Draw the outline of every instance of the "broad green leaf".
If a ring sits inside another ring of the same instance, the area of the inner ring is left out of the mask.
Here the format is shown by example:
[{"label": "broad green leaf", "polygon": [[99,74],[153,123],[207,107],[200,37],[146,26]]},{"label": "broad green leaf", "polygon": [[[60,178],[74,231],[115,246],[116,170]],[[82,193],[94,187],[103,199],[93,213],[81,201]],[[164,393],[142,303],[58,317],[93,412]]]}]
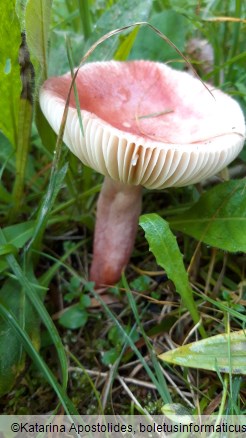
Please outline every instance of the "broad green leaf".
[{"label": "broad green leaf", "polygon": [[52,0],[29,0],[26,7],[25,25],[26,29],[27,42],[35,68],[36,72],[41,78],[45,79],[48,75],[48,45],[49,31],[51,10]]},{"label": "broad green leaf", "polygon": [[49,124],[47,120],[42,112],[38,103],[37,103],[36,107],[35,118],[36,125],[43,144],[47,150],[51,153],[54,151],[56,142],[56,135],[55,133]]},{"label": "broad green leaf", "polygon": [[[14,170],[14,165],[13,161],[14,151],[8,139],[0,132],[0,164],[1,162],[0,171],[0,205],[3,203],[8,205],[11,204],[11,195],[6,189],[3,182],[2,183],[2,178],[5,168],[10,167]],[[9,166],[10,162],[10,160],[12,161],[11,166]]]},{"label": "broad green leaf", "polygon": [[17,145],[17,128],[18,122],[19,102],[21,91],[20,68],[18,60],[19,53],[19,49],[21,42],[21,34],[19,22],[15,10],[15,0],[0,1],[0,15],[1,19],[0,34],[0,115],[0,129],[9,140],[14,147]]},{"label": "broad green leaf", "polygon": [[[177,58],[180,62],[175,64],[175,68],[181,68],[182,70],[184,64],[174,49],[155,34],[152,29],[144,27],[140,29],[130,55],[129,59],[139,59],[156,60],[166,62]],[[182,15],[172,10],[166,10],[151,17],[150,23],[157,28],[164,34],[177,46],[179,50],[184,51],[185,37],[187,30],[188,20]]]},{"label": "broad green leaf", "polygon": [[[9,392],[14,383],[17,376],[23,371],[25,364],[25,356],[23,353],[23,348],[16,333],[6,320],[0,318],[0,396]],[[36,312],[35,311],[29,300],[25,300],[25,295],[21,292],[21,288],[17,280],[9,279],[4,285],[0,291],[0,303],[10,310],[14,314],[20,325],[29,335],[35,347],[38,348],[39,344],[39,324]]]},{"label": "broad green leaf", "polygon": [[230,181],[221,184],[211,189],[202,195],[197,203],[190,209],[183,214],[170,219],[170,225],[174,228],[179,230],[209,245],[220,248],[224,250],[233,252],[240,251],[246,252],[246,179]]},{"label": "broad green leaf", "polygon": [[[5,168],[12,172],[14,172],[15,166],[15,159],[13,146],[11,144],[10,140],[4,135],[0,131],[0,162],[1,164],[0,177],[2,180],[2,175]],[[1,85],[0,83],[0,87],[1,89]],[[1,101],[0,104],[1,106]]]},{"label": "broad green leaf", "polygon": [[160,359],[166,362],[182,366],[209,370],[235,374],[246,374],[246,334],[244,330],[233,332],[229,334],[221,334],[199,341],[188,344],[166,352],[159,356]]},{"label": "broad green leaf", "polygon": [[[118,0],[115,4],[102,15],[97,22],[92,35],[87,41],[86,49],[89,49],[92,44],[109,31],[126,26],[135,22],[144,21],[148,20],[152,4],[152,0],[130,0]],[[120,37],[119,35],[105,40],[103,44],[91,54],[89,61],[111,59],[114,55],[118,48],[118,42]]]},{"label": "broad green leaf", "polygon": [[[9,140],[0,131],[0,181],[4,172],[6,168],[9,172],[13,174],[13,180],[15,175],[16,169],[16,152],[13,148]],[[29,155],[27,164],[26,169],[26,177],[29,181],[33,178],[36,173],[34,157]],[[36,184],[32,187],[40,192],[40,188],[35,187]]]},{"label": "broad green leaf", "polygon": [[0,256],[8,254],[16,254],[17,250],[17,249],[14,245],[8,244],[4,244],[6,245],[0,245]]},{"label": "broad green leaf", "polygon": [[49,62],[48,67],[48,76],[58,76],[65,73],[65,72],[69,71],[69,63],[67,58],[66,43],[66,37],[69,36],[73,49],[73,57],[75,64],[78,66],[85,51],[83,44],[83,39],[81,35],[75,33],[70,30],[68,31],[53,29],[50,34]]},{"label": "broad green leaf", "polygon": [[102,363],[107,366],[109,365],[113,365],[115,363],[119,356],[119,351],[115,348],[111,348],[111,349],[107,351],[102,353]]},{"label": "broad green leaf", "polygon": [[60,324],[67,328],[72,329],[77,329],[84,326],[86,323],[88,319],[88,313],[84,308],[83,310],[79,304],[74,306],[73,306],[66,310],[64,312],[60,318],[59,319]]},{"label": "broad green leaf", "polygon": [[[144,230],[147,241],[148,241],[150,250],[154,255],[158,264],[165,270],[170,280],[172,280],[175,285],[177,291],[182,298],[185,305],[189,311],[195,323],[197,323],[200,319],[193,297],[192,289],[189,284],[188,276],[184,266],[182,255],[180,251],[175,237],[170,230],[168,223],[166,221],[156,214],[147,214],[140,217],[140,225]],[[201,326],[200,331],[203,336],[205,336],[205,332]]]},{"label": "broad green leaf", "polygon": [[91,304],[91,300],[89,296],[87,295],[82,295],[80,298],[80,303],[81,307],[85,308],[90,306]]},{"label": "broad green leaf", "polygon": [[0,181],[0,203],[9,204],[11,203],[11,196],[10,194],[1,183]]},{"label": "broad green leaf", "polygon": [[14,225],[12,225],[2,229],[3,232],[5,237],[8,244],[11,244],[18,248],[22,248],[25,244],[32,236],[35,222],[33,221],[26,221],[28,222],[21,223]]},{"label": "broad green leaf", "polygon": [[[7,244],[12,246],[14,248],[22,248],[31,237],[32,237],[33,233],[34,225],[34,221],[28,221],[28,222],[16,224],[2,229],[4,235],[6,240]],[[6,261],[4,257],[0,257],[0,273],[8,267],[8,263]],[[5,246],[7,245],[1,245],[3,246],[1,247]]]}]

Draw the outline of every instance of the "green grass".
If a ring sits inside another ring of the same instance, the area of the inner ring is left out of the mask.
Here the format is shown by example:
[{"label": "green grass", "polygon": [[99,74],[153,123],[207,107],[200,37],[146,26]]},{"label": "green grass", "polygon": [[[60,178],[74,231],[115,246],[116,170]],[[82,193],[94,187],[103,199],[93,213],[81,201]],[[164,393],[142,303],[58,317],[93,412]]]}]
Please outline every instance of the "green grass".
[{"label": "green grass", "polygon": [[[230,373],[224,375],[218,367],[217,372],[183,367],[161,361],[156,357],[185,343],[194,342],[202,336],[210,338],[218,334],[245,330],[245,311],[246,297],[244,233],[234,218],[236,209],[240,207],[242,228],[245,220],[246,202],[242,194],[245,181],[224,183],[212,188],[213,180],[195,186],[151,192],[144,190],[142,222],[155,218],[154,227],[162,226],[168,242],[164,258],[164,242],[156,242],[139,228],[133,255],[120,283],[109,290],[118,298],[118,304],[111,307],[102,302],[100,308],[89,307],[94,298],[101,301],[88,280],[97,198],[103,177],[84,166],[62,144],[62,128],[57,140],[41,113],[38,104],[38,89],[47,76],[67,72],[77,65],[100,37],[104,39],[87,60],[148,58],[157,61],[168,62],[180,69],[186,68],[184,60],[177,51],[151,29],[158,28],[186,57],[189,40],[194,37],[207,39],[214,51],[214,62],[210,72],[205,72],[196,54],[190,60],[204,81],[210,81],[238,100],[244,111],[246,107],[245,66],[245,22],[246,8],[243,1],[204,1],[200,2],[168,0],[54,1],[41,10],[38,0],[30,0],[27,9],[16,13],[14,1],[0,7],[3,35],[0,45],[1,58],[0,81],[0,218],[0,412],[11,414],[45,413],[62,405],[67,413],[89,413],[160,414],[162,406],[176,403],[185,407],[192,413],[245,413],[246,388],[243,376]],[[31,55],[25,50],[26,71],[33,90],[33,102],[20,99],[21,90],[20,69],[17,59],[21,42],[20,31],[26,28],[26,43]],[[216,249],[216,235],[209,219],[216,213],[225,230],[222,249]],[[204,199],[210,199],[211,210],[206,218],[210,227],[205,239],[196,216],[202,213]],[[106,33],[146,20],[151,26],[132,27],[104,40]],[[173,250],[179,258],[179,270],[175,273],[167,254]],[[74,319],[81,312],[81,327],[70,329],[68,314]],[[239,164],[246,170],[246,155],[244,151],[232,166]],[[30,75],[30,60],[35,72],[35,85]],[[193,224],[184,235],[184,220]],[[219,205],[222,197],[227,195],[227,204]],[[228,362],[231,362],[231,348],[228,342]],[[233,231],[236,237],[231,245],[230,235]],[[34,10],[36,18],[35,27],[31,19]]]}]

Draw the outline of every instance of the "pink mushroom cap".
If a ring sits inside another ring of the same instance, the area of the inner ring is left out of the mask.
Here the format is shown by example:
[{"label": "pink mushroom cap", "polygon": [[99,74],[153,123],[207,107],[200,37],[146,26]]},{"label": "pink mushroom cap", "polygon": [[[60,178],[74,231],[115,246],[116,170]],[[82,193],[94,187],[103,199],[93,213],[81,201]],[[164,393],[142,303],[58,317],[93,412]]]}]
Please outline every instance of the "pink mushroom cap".
[{"label": "pink mushroom cap", "polygon": [[[157,189],[172,186],[182,186],[197,182],[218,172],[230,163],[239,153],[243,147],[245,136],[245,124],[243,114],[237,102],[226,94],[184,72],[177,71],[161,63],[146,61],[117,62],[116,61],[88,63],[79,70],[76,82],[80,104],[84,135],[81,131],[74,95],[71,95],[64,137],[64,141],[70,149],[82,162],[100,173],[124,184],[141,185],[148,188]],[[65,102],[71,81],[71,73],[58,77],[52,77],[45,82],[40,92],[40,105],[52,128],[58,133],[62,118]]]},{"label": "pink mushroom cap", "polygon": [[[106,176],[97,205],[97,213],[93,249],[93,260],[90,272],[90,278],[97,286],[114,284],[118,281],[124,268],[128,263],[133,247],[138,224],[138,218],[141,211],[141,186],[152,189],[159,189],[172,186],[182,186],[197,182],[218,172],[232,161],[242,149],[245,137],[245,126],[243,114],[237,102],[219,90],[215,89],[184,72],[176,71],[164,64],[147,61],[115,62],[116,61],[88,63],[79,70],[76,81],[83,127],[82,133],[75,97],[71,94],[63,140],[73,153],[85,164]],[[59,132],[65,105],[71,82],[71,73],[58,77],[47,79],[40,91],[40,104],[42,110],[55,132]]]}]

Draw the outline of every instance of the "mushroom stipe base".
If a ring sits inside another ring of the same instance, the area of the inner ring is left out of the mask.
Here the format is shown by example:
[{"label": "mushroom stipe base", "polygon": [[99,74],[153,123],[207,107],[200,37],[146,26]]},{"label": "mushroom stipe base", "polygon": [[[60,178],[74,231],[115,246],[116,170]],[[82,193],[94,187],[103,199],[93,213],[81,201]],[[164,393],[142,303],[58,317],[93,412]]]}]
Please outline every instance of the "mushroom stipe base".
[{"label": "mushroom stipe base", "polygon": [[121,277],[122,271],[127,264],[131,255],[133,248],[138,225],[138,221],[141,210],[142,187],[138,186],[128,186],[106,177],[97,204],[97,217],[94,237],[93,254],[93,260],[90,272],[90,280],[95,282],[96,286],[105,286],[115,284]]}]

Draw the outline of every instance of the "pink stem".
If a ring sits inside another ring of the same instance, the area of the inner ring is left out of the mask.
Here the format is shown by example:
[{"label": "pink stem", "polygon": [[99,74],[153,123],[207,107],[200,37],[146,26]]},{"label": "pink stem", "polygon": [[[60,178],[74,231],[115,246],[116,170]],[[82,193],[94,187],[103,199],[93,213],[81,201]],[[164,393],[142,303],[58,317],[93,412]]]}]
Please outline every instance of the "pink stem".
[{"label": "pink stem", "polygon": [[133,248],[138,225],[138,219],[141,212],[141,186],[129,186],[122,183],[116,182],[106,176],[104,182],[97,204],[97,214],[93,248],[93,260],[90,272],[90,280],[95,282],[96,286],[103,285],[112,285],[119,281],[123,270],[127,264],[131,255]]}]

